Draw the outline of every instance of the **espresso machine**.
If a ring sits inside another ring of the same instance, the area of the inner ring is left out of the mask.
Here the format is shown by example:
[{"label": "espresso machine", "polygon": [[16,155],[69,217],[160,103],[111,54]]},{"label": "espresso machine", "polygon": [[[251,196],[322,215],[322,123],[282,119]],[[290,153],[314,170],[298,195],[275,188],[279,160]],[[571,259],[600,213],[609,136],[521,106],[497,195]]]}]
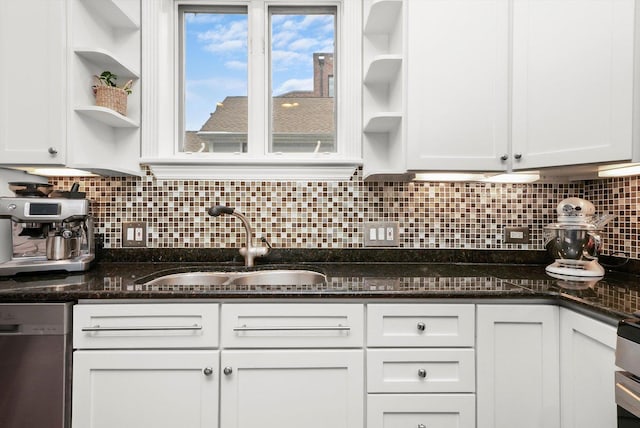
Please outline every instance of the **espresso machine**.
[{"label": "espresso machine", "polygon": [[26,272],[69,271],[75,272],[88,270],[95,257],[93,219],[89,212],[89,199],[75,197],[68,192],[60,192],[50,197],[46,185],[37,192],[14,190],[16,197],[0,197],[0,219],[11,219],[11,239],[0,243],[4,247],[0,253],[11,255],[0,260],[0,276],[9,276]]}]

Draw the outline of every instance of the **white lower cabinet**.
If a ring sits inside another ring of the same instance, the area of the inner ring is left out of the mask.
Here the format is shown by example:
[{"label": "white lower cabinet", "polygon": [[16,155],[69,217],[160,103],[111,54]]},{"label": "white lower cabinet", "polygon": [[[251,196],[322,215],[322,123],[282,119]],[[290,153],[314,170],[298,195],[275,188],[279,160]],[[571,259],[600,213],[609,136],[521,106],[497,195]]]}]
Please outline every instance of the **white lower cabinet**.
[{"label": "white lower cabinet", "polygon": [[181,350],[90,350],[74,352],[74,362],[72,424],[73,428],[139,428],[143,427],[164,428],[215,428],[218,422],[218,409],[219,351]]},{"label": "white lower cabinet", "polygon": [[221,380],[220,425],[225,428],[251,428],[255,427],[274,428],[364,428],[364,422],[364,305],[360,303],[352,304],[308,303],[250,303],[246,304],[223,304],[221,314],[221,369],[223,373]]},{"label": "white lower cabinet", "polygon": [[222,303],[79,304],[74,307],[74,348],[72,428],[178,428],[330,428],[614,428],[616,423],[614,396],[614,357],[616,327],[552,304],[502,304],[282,303],[257,302],[248,304]]},{"label": "white lower cabinet", "polygon": [[364,409],[363,350],[297,350],[252,350],[222,351],[221,362],[223,373],[221,380],[221,428],[251,428],[255,427],[272,428],[363,428]]},{"label": "white lower cabinet", "polygon": [[219,305],[195,303],[105,304],[80,304],[73,307],[73,345],[72,428],[216,428],[218,424],[219,367],[218,332]]},{"label": "white lower cabinet", "polygon": [[370,304],[367,309],[367,428],[475,428],[475,423],[475,322],[475,308],[473,304]]},{"label": "white lower cabinet", "polygon": [[559,308],[554,305],[477,305],[477,428],[558,428],[560,424],[560,387],[558,326]]},{"label": "white lower cabinet", "polygon": [[616,407],[614,393],[615,384],[614,379],[615,363],[616,327],[561,307],[560,312],[560,338],[561,356],[560,361],[561,383],[561,408],[562,428],[615,428],[617,423],[616,418]]}]

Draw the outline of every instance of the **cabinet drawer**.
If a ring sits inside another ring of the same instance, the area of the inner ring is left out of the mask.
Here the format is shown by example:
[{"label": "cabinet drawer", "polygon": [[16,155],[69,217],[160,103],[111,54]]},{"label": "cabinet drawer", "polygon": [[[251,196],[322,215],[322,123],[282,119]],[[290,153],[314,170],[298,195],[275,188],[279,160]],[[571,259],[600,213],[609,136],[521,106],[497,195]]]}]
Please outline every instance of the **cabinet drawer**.
[{"label": "cabinet drawer", "polygon": [[368,321],[367,336],[368,346],[375,347],[473,347],[475,336],[475,310],[474,305],[468,304],[373,304],[368,306]]},{"label": "cabinet drawer", "polygon": [[307,348],[330,347],[362,347],[364,339],[364,310],[362,304],[224,304],[221,310],[221,345],[226,348]]},{"label": "cabinet drawer", "polygon": [[381,393],[395,393],[400,392],[415,393],[452,392],[462,393],[475,391],[475,365],[473,349],[402,349],[396,350],[377,349],[367,351],[367,378],[368,392]]},{"label": "cabinet drawer", "polygon": [[473,394],[452,394],[446,395],[436,394],[414,395],[403,394],[399,395],[387,395],[369,394],[367,401],[367,428],[405,428],[409,427],[446,428],[475,427],[475,398]]},{"label": "cabinet drawer", "polygon": [[74,306],[73,346],[77,349],[184,348],[216,348],[219,342],[218,327],[219,306],[215,304],[175,304],[91,304]]}]

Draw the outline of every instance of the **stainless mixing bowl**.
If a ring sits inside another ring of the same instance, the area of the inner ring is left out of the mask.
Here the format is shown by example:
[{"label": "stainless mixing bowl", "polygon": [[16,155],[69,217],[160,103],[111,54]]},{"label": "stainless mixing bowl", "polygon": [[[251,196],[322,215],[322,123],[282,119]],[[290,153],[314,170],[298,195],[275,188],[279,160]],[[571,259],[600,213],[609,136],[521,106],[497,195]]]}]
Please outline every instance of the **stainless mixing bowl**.
[{"label": "stainless mixing bowl", "polygon": [[557,260],[576,260],[584,261],[597,260],[598,253],[601,247],[601,241],[599,231],[588,225],[576,225],[554,224],[544,228],[545,246],[550,255]]}]

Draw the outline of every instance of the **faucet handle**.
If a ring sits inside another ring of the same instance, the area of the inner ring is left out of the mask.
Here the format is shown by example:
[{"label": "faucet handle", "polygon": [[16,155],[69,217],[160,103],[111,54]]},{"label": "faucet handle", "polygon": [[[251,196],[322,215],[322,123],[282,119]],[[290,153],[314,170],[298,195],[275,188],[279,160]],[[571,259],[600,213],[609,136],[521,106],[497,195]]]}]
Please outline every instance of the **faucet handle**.
[{"label": "faucet handle", "polygon": [[261,236],[261,242],[267,245],[268,249],[271,250],[274,248],[272,246],[267,239],[263,236],[262,238]]}]

